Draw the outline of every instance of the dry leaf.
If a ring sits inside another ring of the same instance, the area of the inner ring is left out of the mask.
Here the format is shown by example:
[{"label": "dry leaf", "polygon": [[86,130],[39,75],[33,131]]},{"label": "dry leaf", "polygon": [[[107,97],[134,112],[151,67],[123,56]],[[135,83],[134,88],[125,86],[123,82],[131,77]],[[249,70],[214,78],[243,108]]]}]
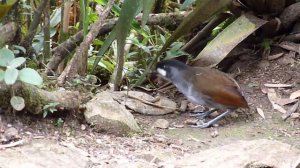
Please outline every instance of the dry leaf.
[{"label": "dry leaf", "polygon": [[271,103],[276,101],[278,99],[276,94],[275,89],[268,89],[268,91],[267,96],[269,100]]},{"label": "dry leaf", "polygon": [[264,119],[265,119],[265,116],[263,110],[261,108],[257,107],[257,111],[260,116]]},{"label": "dry leaf", "polygon": [[290,117],[292,116],[292,114],[296,112],[298,108],[299,104],[298,100],[286,113],[282,115],[282,119],[285,120]]},{"label": "dry leaf", "polygon": [[293,103],[299,100],[295,99],[283,98],[278,98],[275,103],[282,106]]},{"label": "dry leaf", "polygon": [[[266,23],[266,20],[263,20],[249,13],[246,13],[240,16],[229,25],[220,33],[214,39],[210,41],[194,60],[193,66],[203,66],[207,67],[208,66],[212,67],[220,63],[228,54],[234,48],[250,35],[254,32],[260,27]],[[218,4],[224,1],[215,1],[214,4]],[[200,20],[194,18],[191,20]],[[173,33],[172,37],[175,34]]]},{"label": "dry leaf", "polygon": [[296,91],[292,93],[291,92],[290,99],[295,99],[299,97],[300,97],[300,90]]},{"label": "dry leaf", "polygon": [[260,88],[262,92],[262,93],[267,94],[268,92],[268,88],[267,88],[263,86],[260,87]]},{"label": "dry leaf", "polygon": [[287,112],[284,108],[277,104],[276,103],[278,100],[279,99],[276,94],[275,89],[268,89],[268,91],[267,96],[272,105],[273,109],[277,110],[282,113],[286,113]]},{"label": "dry leaf", "polygon": [[283,53],[281,53],[277,54],[268,56],[268,60],[274,60],[279,58],[283,56]]},{"label": "dry leaf", "polygon": [[291,87],[294,85],[290,84],[264,84],[264,86],[268,87],[277,88],[287,87]]},{"label": "dry leaf", "polygon": [[282,113],[286,113],[287,112],[284,108],[279,105],[275,103],[272,103],[273,108],[276,110],[277,110]]},{"label": "dry leaf", "polygon": [[290,117],[291,119],[295,119],[300,117],[300,113],[292,113]]},{"label": "dry leaf", "polygon": [[300,55],[299,46],[300,48],[300,44],[295,43],[286,41],[281,42],[279,45],[276,45],[284,49],[291,51],[298,52]]}]

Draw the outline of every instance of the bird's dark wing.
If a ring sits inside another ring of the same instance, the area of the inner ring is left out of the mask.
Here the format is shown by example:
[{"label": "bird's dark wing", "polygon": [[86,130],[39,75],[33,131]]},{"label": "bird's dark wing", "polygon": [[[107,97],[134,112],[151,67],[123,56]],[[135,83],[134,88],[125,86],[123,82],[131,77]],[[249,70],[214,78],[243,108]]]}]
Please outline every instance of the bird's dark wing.
[{"label": "bird's dark wing", "polygon": [[237,107],[248,108],[248,104],[244,97],[240,91],[240,87],[238,85],[236,81],[223,72],[212,69],[204,68],[194,68],[194,72],[195,74],[193,79],[194,81],[194,87],[201,91],[202,93],[203,94],[211,98],[214,102],[231,107]]}]

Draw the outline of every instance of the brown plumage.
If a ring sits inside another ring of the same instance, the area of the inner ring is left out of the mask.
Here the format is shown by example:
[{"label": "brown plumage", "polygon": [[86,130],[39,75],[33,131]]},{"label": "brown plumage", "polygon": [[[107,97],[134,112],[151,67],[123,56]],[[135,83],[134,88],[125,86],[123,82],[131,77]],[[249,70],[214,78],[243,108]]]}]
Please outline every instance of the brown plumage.
[{"label": "brown plumage", "polygon": [[[222,72],[215,69],[204,68],[200,67],[194,67],[188,66],[178,61],[174,60],[166,60],[157,64],[156,71],[164,78],[172,82],[191,102],[205,106],[215,108],[215,109],[226,110],[224,113],[212,120],[202,125],[196,126],[203,128],[210,126],[237,108],[248,108],[248,104],[246,100],[242,94],[239,86],[235,80],[226,74]],[[211,112],[207,112],[204,116],[206,116]]]},{"label": "brown plumage", "polygon": [[195,68],[196,67],[191,67],[189,68],[193,73],[191,80],[192,83],[195,83],[195,89],[200,91],[205,95],[209,96],[212,100],[225,106],[238,108],[239,107],[244,108],[248,108],[248,104],[244,97],[241,93],[240,88],[236,81],[232,78],[226,74],[220,71],[213,69],[199,67]]}]

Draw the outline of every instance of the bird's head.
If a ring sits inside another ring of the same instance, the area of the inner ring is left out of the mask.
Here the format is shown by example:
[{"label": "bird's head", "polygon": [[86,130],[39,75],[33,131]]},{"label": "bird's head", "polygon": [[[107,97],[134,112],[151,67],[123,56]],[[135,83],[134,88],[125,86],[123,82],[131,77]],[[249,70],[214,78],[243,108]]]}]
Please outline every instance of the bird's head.
[{"label": "bird's head", "polygon": [[156,71],[159,75],[168,80],[169,80],[173,81],[176,76],[181,75],[183,71],[187,69],[187,65],[179,61],[175,60],[165,60],[158,63],[157,63],[156,67]]}]

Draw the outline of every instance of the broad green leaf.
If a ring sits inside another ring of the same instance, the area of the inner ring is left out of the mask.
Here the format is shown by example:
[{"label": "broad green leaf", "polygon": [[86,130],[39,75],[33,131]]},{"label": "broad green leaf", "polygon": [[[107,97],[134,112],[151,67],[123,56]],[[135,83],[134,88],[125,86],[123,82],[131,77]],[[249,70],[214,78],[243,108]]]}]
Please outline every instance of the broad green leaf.
[{"label": "broad green leaf", "polygon": [[22,68],[24,69],[20,70],[19,75],[19,79],[24,82],[27,83],[34,85],[42,85],[43,81],[42,77],[38,74],[38,72],[33,69],[29,68]]},{"label": "broad green leaf", "polygon": [[183,46],[183,43],[180,42],[176,42],[171,45],[172,47],[172,48],[166,52],[166,56],[165,59],[169,59],[174,58],[185,55],[189,55],[187,53],[179,49]]},{"label": "broad green leaf", "polygon": [[[121,9],[118,5],[114,4],[112,7],[112,10],[115,16],[119,16]],[[107,5],[108,1],[109,0],[95,0],[95,2],[99,4],[104,6]]]},{"label": "broad green leaf", "polygon": [[48,111],[44,111],[43,114],[43,118],[47,118],[46,117],[48,113]]},{"label": "broad green leaf", "polygon": [[23,110],[25,106],[25,102],[23,98],[18,96],[13,96],[10,101],[10,103],[15,110],[19,111]]},{"label": "broad green leaf", "polygon": [[114,82],[115,86],[114,85],[115,89],[119,86],[120,82],[121,82],[123,69],[124,59],[124,47],[126,42],[126,38],[128,33],[130,30],[131,24],[133,20],[137,13],[139,13],[141,9],[141,1],[139,0],[125,0],[123,4],[118,21],[115,28],[116,29],[117,41],[117,54],[118,62],[117,66],[122,70],[120,71],[116,71],[116,77]]},{"label": "broad green leaf", "polygon": [[184,10],[194,3],[196,1],[194,0],[185,0],[181,6],[180,5],[180,10]]},{"label": "broad green leaf", "polygon": [[9,63],[8,67],[11,68],[16,68],[23,64],[26,60],[24,57],[19,57],[17,58],[16,58]]},{"label": "broad green leaf", "polygon": [[251,34],[260,27],[266,23],[266,21],[256,17],[250,14],[246,14],[241,16],[228,26],[213,39],[199,54],[195,59],[194,63],[192,64],[195,66],[214,66],[216,65],[223,60],[232,49]]},{"label": "broad green leaf", "polygon": [[143,0],[143,13],[142,22],[142,26],[145,26],[147,21],[149,17],[149,15],[154,4],[155,4],[155,0]]},{"label": "broad green leaf", "polygon": [[115,68],[114,64],[113,64],[109,61],[107,61],[103,59],[97,64],[100,66],[104,68],[110,72],[111,73],[113,73],[114,68]]},{"label": "broad green leaf", "polygon": [[104,54],[108,49],[113,41],[115,40],[116,36],[116,29],[113,29],[104,42],[102,47],[100,49],[95,60],[93,65],[93,69],[95,69],[95,68]]},{"label": "broad green leaf", "polygon": [[165,44],[166,40],[164,36],[161,34],[160,33],[160,38],[163,44]]},{"label": "broad green leaf", "polygon": [[17,79],[19,72],[17,69],[13,68],[7,68],[5,72],[4,78],[5,82],[7,85],[11,85],[15,83]]},{"label": "broad green leaf", "polygon": [[[145,30],[141,28],[140,24],[135,20],[134,19],[131,25],[132,28],[144,37],[147,37],[148,36],[146,31]],[[119,16],[121,11],[121,9],[118,5],[114,4],[112,8],[112,12],[113,11],[115,16]],[[109,0],[96,0],[94,1],[102,5],[107,5],[108,1]],[[154,1],[156,0],[151,0]]]},{"label": "broad green leaf", "polygon": [[4,79],[5,73],[6,72],[0,69],[0,81],[1,83]]},{"label": "broad green leaf", "polygon": [[5,16],[8,11],[9,11],[16,1],[17,0],[9,0],[5,1],[0,1],[2,2],[6,2],[2,4],[1,2],[0,6],[0,19],[4,16]]},{"label": "broad green leaf", "polygon": [[83,34],[86,35],[88,31],[88,24],[89,20],[88,22],[87,11],[87,4],[86,6],[85,2],[88,3],[88,2],[84,0],[80,0],[79,3],[80,1],[79,5],[80,3],[80,14],[83,24]]},{"label": "broad green leaf", "polygon": [[50,27],[54,27],[58,25],[61,21],[61,7],[59,8],[54,9],[52,15],[51,13],[50,22]]},{"label": "broad green leaf", "polygon": [[13,45],[14,51],[18,50],[25,54],[26,53],[26,49],[22,46],[17,45]]},{"label": "broad green leaf", "polygon": [[[116,39],[117,35],[117,31],[119,28],[121,32],[123,28],[122,26],[115,26],[115,27],[103,43],[103,45],[100,49],[95,60],[93,65],[93,69],[95,69],[101,58],[111,45],[114,40]],[[126,26],[130,25],[133,29],[143,36],[146,37],[148,36],[147,32],[142,29],[137,21],[136,21],[132,19],[131,20]],[[112,10],[119,15],[121,11],[121,9],[119,6],[115,5],[114,4]],[[141,5],[135,9],[133,9],[135,5],[128,5],[134,10],[136,11],[135,15],[136,14],[141,11]],[[94,0],[98,3],[102,5],[106,5],[108,1],[109,0]],[[123,9],[124,7],[126,2],[128,4],[127,0],[126,0],[123,5]],[[132,0],[128,0],[131,1],[128,3],[131,3]],[[126,12],[125,10],[125,14],[128,15]],[[119,16],[122,17],[127,17],[125,16]],[[143,2],[138,2],[141,3]],[[126,39],[126,34],[125,37]],[[132,24],[131,22],[132,20]],[[119,20],[118,21],[119,23]]]},{"label": "broad green leaf", "polygon": [[191,29],[210,18],[214,15],[224,10],[224,8],[233,0],[198,0],[195,8],[183,21],[178,27],[172,35],[167,40],[165,44],[159,53],[163,53],[171,44],[183,35],[191,31]]},{"label": "broad green leaf", "polygon": [[10,50],[6,48],[2,48],[1,50],[0,48],[0,66],[6,67],[15,57],[13,52]]}]

